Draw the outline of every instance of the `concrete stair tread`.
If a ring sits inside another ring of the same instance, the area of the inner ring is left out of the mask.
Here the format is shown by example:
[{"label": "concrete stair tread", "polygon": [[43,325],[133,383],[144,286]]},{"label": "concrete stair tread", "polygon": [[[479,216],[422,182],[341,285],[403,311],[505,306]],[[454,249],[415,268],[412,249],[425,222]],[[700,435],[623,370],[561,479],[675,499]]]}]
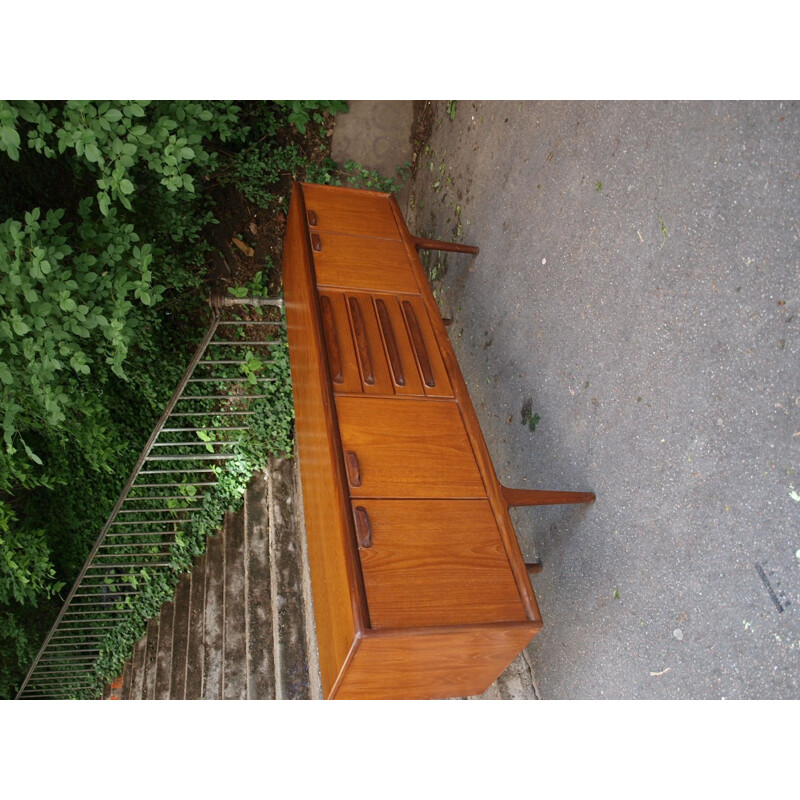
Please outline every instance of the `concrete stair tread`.
[{"label": "concrete stair tread", "polygon": [[[162,606],[159,616],[148,622],[145,636],[138,642],[123,671],[122,699],[303,699],[321,695],[315,657],[309,663],[311,608],[304,540],[298,515],[297,478],[292,460],[274,459],[268,470],[255,476],[246,491],[243,509],[235,514],[226,514],[221,530],[207,541],[206,554],[194,560],[192,572],[181,576],[173,599]],[[312,687],[311,674],[317,677]]]}]

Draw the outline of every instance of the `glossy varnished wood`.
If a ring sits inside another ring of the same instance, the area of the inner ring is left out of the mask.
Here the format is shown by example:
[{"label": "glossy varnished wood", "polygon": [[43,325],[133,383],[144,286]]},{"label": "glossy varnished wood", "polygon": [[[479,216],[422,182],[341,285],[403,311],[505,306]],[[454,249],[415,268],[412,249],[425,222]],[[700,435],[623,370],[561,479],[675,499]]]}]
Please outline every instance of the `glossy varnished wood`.
[{"label": "glossy varnished wood", "polygon": [[371,398],[351,396],[340,396],[335,399],[342,447],[357,457],[359,468],[359,486],[350,486],[351,497],[472,498],[485,497],[486,491],[456,404],[451,402],[438,402],[417,398]]},{"label": "glossy varnished wood", "polygon": [[541,628],[541,623],[528,623],[461,626],[447,629],[434,628],[428,629],[369,631],[361,638],[335,694],[338,699],[432,699],[476,695],[484,692]]},{"label": "glossy varnished wood", "polygon": [[319,291],[322,324],[334,392],[362,392],[362,386],[350,324],[345,295],[336,291]]},{"label": "glossy varnished wood", "polygon": [[318,285],[325,286],[411,293],[419,291],[404,245],[401,240],[394,241],[383,239],[323,232],[320,236],[320,250],[314,253],[314,262]]},{"label": "glossy varnished wood", "polygon": [[357,568],[352,519],[341,457],[341,448],[336,427],[330,372],[324,354],[324,338],[313,274],[301,191],[292,194],[283,257],[283,272],[287,325],[296,416],[300,421],[296,429],[299,468],[301,476],[322,684],[326,696],[330,693],[349,654],[358,632],[367,626],[362,578]]},{"label": "glossy varnished wood", "polygon": [[[398,394],[423,396],[424,391],[405,321],[400,305],[403,295],[395,295],[375,294],[373,298],[394,384],[394,391]],[[397,379],[402,375],[402,383]]]},{"label": "glossy varnished wood", "polygon": [[401,238],[396,218],[390,205],[389,196],[383,193],[361,191],[347,188],[321,186],[310,184],[303,184],[304,201],[307,209],[315,213],[317,224],[311,227],[311,231],[319,235],[321,240],[325,232],[372,238],[400,240]]},{"label": "glossy varnished wood", "polygon": [[354,503],[369,520],[370,547],[359,549],[372,628],[407,628],[473,624],[485,622],[526,621],[526,617],[491,507],[486,500],[431,499],[421,500],[378,500],[360,499]]},{"label": "glossy varnished wood", "polygon": [[385,395],[394,393],[393,383],[384,349],[378,322],[371,295],[362,293],[347,292],[346,297],[353,339],[362,381],[362,389],[365,394]]},{"label": "glossy varnished wood", "polygon": [[427,308],[423,295],[417,297],[411,296],[402,298],[401,305],[413,351],[422,381],[425,394],[430,397],[453,397],[453,390],[448,374],[449,370],[440,352],[440,347],[434,332],[434,323],[441,325],[441,319],[432,297],[433,313]]},{"label": "glossy varnished wood", "polygon": [[[433,336],[452,382],[453,393],[460,407],[466,431],[472,445],[479,468],[484,477],[489,501],[495,514],[521,598],[530,619],[541,622],[541,614],[536,600],[508,511],[508,505],[505,499],[463,377],[432,293],[428,291],[422,294],[420,301],[427,311]],[[403,223],[400,228],[418,282],[427,281],[424,269],[416,253],[415,240]],[[394,198],[389,199],[397,219],[402,221],[402,215]]]}]

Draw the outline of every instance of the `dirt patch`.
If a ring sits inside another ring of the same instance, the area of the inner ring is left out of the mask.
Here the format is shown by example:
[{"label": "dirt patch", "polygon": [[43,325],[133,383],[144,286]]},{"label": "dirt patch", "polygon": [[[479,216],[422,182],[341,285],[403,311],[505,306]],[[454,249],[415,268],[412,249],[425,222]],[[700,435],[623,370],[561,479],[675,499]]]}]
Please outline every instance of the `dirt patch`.
[{"label": "dirt patch", "polygon": [[430,139],[433,130],[434,116],[434,101],[422,101],[418,100],[413,102],[414,116],[411,137],[411,142],[413,149],[411,165],[411,179],[413,180],[416,176],[420,161],[419,156]]},{"label": "dirt patch", "polygon": [[[289,200],[294,180],[304,180],[304,175],[287,172],[280,176],[278,183],[270,186],[270,191],[278,198],[273,207],[263,208],[250,200],[239,190],[233,179],[215,180],[208,190],[215,205],[214,216],[218,223],[207,227],[205,236],[210,246],[206,262],[208,290],[227,293],[227,288],[247,284],[260,271],[264,272],[262,284],[267,288],[271,297],[279,294],[282,286],[281,262]],[[326,113],[324,126],[310,125],[302,135],[292,126],[281,131],[280,142],[284,144],[291,141],[299,146],[309,164],[320,165],[331,153],[330,142],[335,118]]]}]

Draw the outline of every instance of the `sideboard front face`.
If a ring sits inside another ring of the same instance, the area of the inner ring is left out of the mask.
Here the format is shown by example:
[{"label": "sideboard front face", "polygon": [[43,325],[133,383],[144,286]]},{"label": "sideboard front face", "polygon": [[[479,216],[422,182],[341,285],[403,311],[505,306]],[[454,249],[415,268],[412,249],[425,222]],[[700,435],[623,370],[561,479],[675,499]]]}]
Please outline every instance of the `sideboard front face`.
[{"label": "sideboard front face", "polygon": [[292,196],[284,258],[284,286],[297,422],[297,436],[323,687],[326,697],[408,698],[461,696],[485,690],[541,627],[541,619],[508,515],[469,397],[411,237],[391,195],[297,183]]}]

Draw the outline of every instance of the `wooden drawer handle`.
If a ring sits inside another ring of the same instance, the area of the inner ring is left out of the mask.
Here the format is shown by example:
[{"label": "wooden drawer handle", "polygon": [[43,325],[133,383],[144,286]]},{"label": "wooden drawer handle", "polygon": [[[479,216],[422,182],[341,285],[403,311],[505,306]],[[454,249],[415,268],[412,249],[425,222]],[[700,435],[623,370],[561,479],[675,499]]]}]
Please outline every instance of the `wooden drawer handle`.
[{"label": "wooden drawer handle", "polygon": [[316,212],[312,210],[308,210],[307,213],[308,224],[312,226],[317,226],[317,217]]},{"label": "wooden drawer handle", "polygon": [[321,239],[317,233],[311,233],[311,239],[312,249],[317,252],[321,251],[322,247]]},{"label": "wooden drawer handle", "polygon": [[363,548],[368,548],[372,546],[371,531],[369,519],[367,511],[363,506],[357,506],[354,510],[356,533],[359,546]]},{"label": "wooden drawer handle", "polygon": [[359,463],[356,453],[352,451],[344,451],[345,463],[349,482],[351,486],[356,488],[361,486],[361,479]]},{"label": "wooden drawer handle", "polygon": [[339,384],[343,382],[343,374],[340,350],[337,338],[332,306],[329,297],[322,295],[320,298],[320,303],[323,327],[329,359],[333,382]]},{"label": "wooden drawer handle", "polygon": [[435,387],[435,381],[431,364],[418,321],[413,308],[409,301],[403,301],[403,306],[410,334],[413,347],[423,374],[423,379],[426,386],[431,387]]},{"label": "wooden drawer handle", "polygon": [[370,385],[375,384],[375,378],[364,324],[358,299],[354,297],[348,298],[359,359],[362,367],[364,383]]},{"label": "wooden drawer handle", "polygon": [[383,300],[377,298],[376,305],[380,326],[383,333],[387,348],[391,368],[396,384],[400,386],[405,386],[405,378],[393,329],[386,306]]}]

